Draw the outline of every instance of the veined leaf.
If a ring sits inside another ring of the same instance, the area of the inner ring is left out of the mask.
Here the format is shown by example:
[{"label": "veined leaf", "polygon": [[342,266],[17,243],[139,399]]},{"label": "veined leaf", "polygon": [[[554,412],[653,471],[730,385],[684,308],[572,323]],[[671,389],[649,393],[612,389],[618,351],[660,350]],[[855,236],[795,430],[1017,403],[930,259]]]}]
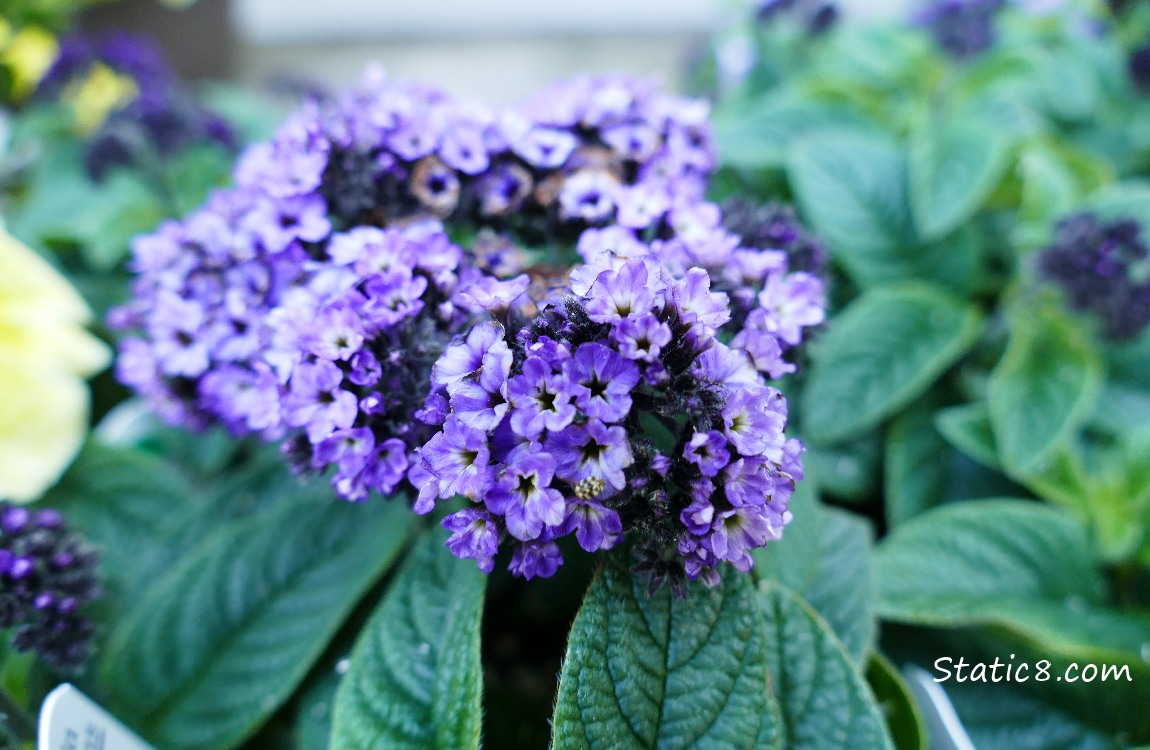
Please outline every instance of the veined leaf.
[{"label": "veined leaf", "polygon": [[486,579],[471,560],[456,559],[445,546],[438,529],[422,538],[400,571],[392,587],[364,629],[352,653],[350,667],[336,696],[331,745],[332,750],[354,750],[374,748],[460,750],[479,747],[481,727],[482,668],[480,662],[480,627]]}]

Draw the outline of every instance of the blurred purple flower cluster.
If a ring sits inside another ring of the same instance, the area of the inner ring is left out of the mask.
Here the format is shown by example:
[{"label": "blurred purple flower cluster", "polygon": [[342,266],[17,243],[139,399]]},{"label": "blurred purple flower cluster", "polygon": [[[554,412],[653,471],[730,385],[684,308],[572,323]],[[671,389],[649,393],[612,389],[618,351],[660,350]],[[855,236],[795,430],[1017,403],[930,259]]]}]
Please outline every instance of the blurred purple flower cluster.
[{"label": "blurred purple flower cluster", "polygon": [[96,69],[102,66],[130,80],[136,91],[128,101],[112,110],[89,139],[85,153],[85,166],[91,178],[99,182],[114,167],[144,164],[156,159],[169,159],[187,147],[206,142],[213,142],[227,148],[235,147],[235,136],[226,122],[203,106],[192,90],[169,67],[158,47],[147,38],[123,32],[115,32],[96,37],[77,32],[62,38],[57,58],[38,86],[36,96],[43,100],[57,100],[70,88],[79,86]]},{"label": "blurred purple flower cluster", "polygon": [[1040,276],[1062,288],[1072,309],[1097,314],[1106,338],[1117,341],[1133,339],[1150,324],[1150,252],[1140,223],[1129,218],[1106,220],[1094,213],[1079,213],[1057,223],[1055,240],[1036,257]]},{"label": "blurred purple flower cluster", "polygon": [[[706,104],[663,94],[651,84],[622,77],[583,78],[551,89],[521,106],[495,111],[373,74],[362,89],[339,99],[308,104],[268,142],[250,148],[235,169],[236,188],[215,193],[202,209],[134,243],[135,300],[112,314],[113,326],[133,333],[122,342],[118,374],[171,421],[198,428],[214,422],[279,441],[292,464],[304,470],[333,470],[337,494],[353,501],[409,483],[418,492],[417,511],[428,512],[437,499],[463,495],[476,504],[449,519],[452,549],[490,569],[501,536],[518,540],[511,569],[525,577],[551,575],[561,560],[553,539],[572,531],[586,550],[611,547],[630,529],[648,529],[652,561],[674,546],[680,559],[662,578],[707,577],[722,559],[749,568],[748,550],[780,534],[801,448],[784,437],[786,402],[764,380],[793,370],[783,354],[823,319],[823,283],[810,272],[790,272],[785,248],[747,247],[722,225],[721,210],[702,199],[714,159]],[[659,449],[646,433],[649,417],[670,433]],[[585,262],[568,275],[563,269],[575,250]]]},{"label": "blurred purple flower cluster", "polygon": [[62,515],[55,510],[46,508],[34,511],[2,501],[0,505],[0,628],[15,627],[12,642],[18,651],[35,650],[51,668],[63,671],[77,671],[88,657],[96,627],[84,610],[102,592],[95,572],[100,553],[78,535],[69,531]]}]

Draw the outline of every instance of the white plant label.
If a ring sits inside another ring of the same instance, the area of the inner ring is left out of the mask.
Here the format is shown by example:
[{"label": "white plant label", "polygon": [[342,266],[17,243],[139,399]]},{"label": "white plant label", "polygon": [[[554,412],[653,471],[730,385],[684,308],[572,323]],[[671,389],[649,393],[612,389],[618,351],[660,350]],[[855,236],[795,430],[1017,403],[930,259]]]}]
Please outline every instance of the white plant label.
[{"label": "white plant label", "polygon": [[155,750],[141,740],[118,720],[70,684],[65,683],[54,689],[46,698],[41,708],[38,731],[38,750]]}]

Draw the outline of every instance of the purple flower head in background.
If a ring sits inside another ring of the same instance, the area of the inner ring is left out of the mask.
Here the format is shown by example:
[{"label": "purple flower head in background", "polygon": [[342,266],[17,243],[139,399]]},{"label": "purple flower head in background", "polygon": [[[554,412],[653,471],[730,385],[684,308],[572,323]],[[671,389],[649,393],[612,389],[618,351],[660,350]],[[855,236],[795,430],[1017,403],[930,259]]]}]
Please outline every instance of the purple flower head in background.
[{"label": "purple flower head in background", "polygon": [[1037,256],[1038,272],[1042,278],[1061,287],[1071,308],[1083,312],[1091,312],[1099,318],[1105,336],[1114,341],[1128,340],[1137,336],[1150,324],[1150,253],[1143,227],[1133,219],[1106,220],[1093,213],[1081,213],[1064,219],[1057,224],[1055,240]]},{"label": "purple flower head in background", "polygon": [[991,48],[996,41],[995,16],[1006,4],[1006,0],[933,0],[930,4],[915,16],[914,22],[930,32],[939,48],[955,59],[968,59],[976,56]]},{"label": "purple flower head in background", "polygon": [[134,165],[149,168],[156,159],[167,160],[190,146],[211,143],[230,149],[235,147],[235,135],[223,120],[203,106],[192,90],[180,80],[166,62],[158,46],[150,39],[122,31],[94,37],[74,33],[62,39],[57,58],[38,86],[36,97],[41,100],[55,100],[101,67],[131,80],[137,90],[132,98],[110,113],[88,140],[84,157],[86,169],[94,181],[101,181],[114,167]]},{"label": "purple flower head in background", "polygon": [[0,501],[0,628],[13,628],[12,644],[19,651],[34,650],[49,667],[66,672],[78,672],[88,658],[96,628],[83,610],[102,593],[95,569],[100,553],[77,534],[70,531],[62,515],[53,509],[43,508],[35,511]]}]

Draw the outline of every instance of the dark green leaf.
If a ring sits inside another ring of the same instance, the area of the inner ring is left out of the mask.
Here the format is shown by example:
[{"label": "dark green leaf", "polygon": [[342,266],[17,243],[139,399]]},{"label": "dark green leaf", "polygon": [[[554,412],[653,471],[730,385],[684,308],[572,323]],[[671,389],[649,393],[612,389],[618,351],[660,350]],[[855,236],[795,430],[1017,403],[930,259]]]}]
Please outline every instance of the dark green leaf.
[{"label": "dark green leaf", "polygon": [[812,351],[812,366],[802,398],[801,423],[804,435],[814,442],[832,443],[850,438],[872,428],[922,394],[948,368],[966,352],[976,339],[982,323],[978,311],[942,291],[923,284],[879,288],[863,296],[846,308]]},{"label": "dark green leaf", "polygon": [[[879,615],[901,623],[949,627],[988,626],[1014,640],[1012,650],[1029,649],[1039,658],[1064,666],[1072,662],[1127,666],[1133,682],[1110,684],[1106,699],[1120,704],[1127,713],[1120,720],[1150,734],[1150,722],[1144,714],[1134,715],[1132,705],[1150,698],[1150,666],[1144,658],[1150,651],[1150,615],[1134,610],[1112,610],[1102,604],[1103,582],[1097,570],[1086,527],[1065,512],[1039,503],[1013,500],[985,500],[938,508],[898,528],[880,544],[876,556]],[[1077,690],[1081,696],[1104,688],[1103,684],[1053,685],[1059,690]]]},{"label": "dark green leaf", "polygon": [[1013,750],[1113,750],[1119,746],[1104,734],[1083,724],[1072,716],[1013,685],[1002,683],[947,682],[945,690],[971,739],[977,748],[1009,748]]},{"label": "dark green leaf", "polygon": [[952,445],[970,457],[991,468],[998,468],[998,450],[995,441],[988,408],[984,403],[979,402],[945,409],[938,412],[935,419],[935,424],[939,432]]},{"label": "dark green leaf", "polygon": [[482,670],[480,662],[480,627],[486,580],[473,561],[457,559],[445,546],[442,532],[428,533],[410,554],[387,595],[365,627],[353,651],[350,666],[336,697],[331,748],[338,750],[377,748],[462,750],[479,747],[481,728]]},{"label": "dark green leaf", "polygon": [[722,584],[710,590],[698,582],[689,586],[686,598],[676,599],[666,586],[649,596],[644,578],[631,576],[624,555],[616,552],[593,582],[583,606],[575,619],[560,680],[553,727],[553,747],[568,750],[583,748],[709,748],[782,747],[780,711],[769,690],[766,635],[749,576],[730,570],[724,571]]},{"label": "dark green leaf", "polygon": [[877,433],[867,433],[856,439],[832,445],[807,444],[803,458],[804,464],[817,478],[818,485],[825,494],[843,502],[855,504],[870,502],[877,490],[881,479],[882,467],[882,444]]},{"label": "dark green leaf", "polygon": [[881,616],[901,622],[949,626],[992,620],[1036,604],[1060,607],[1068,596],[1099,603],[1102,591],[1101,580],[1093,568],[1089,538],[1085,528],[1066,513],[1038,503],[1019,500],[982,500],[941,507],[897,527],[878,547],[875,559],[878,610]]},{"label": "dark green leaf", "polygon": [[389,567],[405,539],[412,515],[404,504],[378,501],[361,506],[304,496],[257,517],[231,524],[211,537],[153,584],[115,631],[100,667],[119,713],[151,741],[168,748],[233,747],[255,730],[300,682],[363,592]]},{"label": "dark green leaf", "polygon": [[1065,318],[1042,310],[1030,310],[1012,317],[1009,343],[1002,359],[991,374],[988,391],[988,403],[1000,460],[1007,473],[1017,476],[1039,471],[1057,445],[1088,417],[1101,382],[1102,370],[1098,355],[1092,344],[1075,325]]},{"label": "dark green leaf", "polygon": [[766,637],[773,688],[782,705],[785,745],[790,750],[868,750],[874,748],[894,748],[874,697],[858,670],[831,630],[813,610],[795,594],[777,584],[761,583],[758,594],[766,619]]},{"label": "dark green leaf", "polygon": [[884,481],[886,520],[892,528],[939,504],[943,496],[948,467],[945,459],[949,447],[935,426],[935,399],[927,399],[912,406],[893,420],[887,432],[884,471]]},{"label": "dark green leaf", "polygon": [[1006,168],[1011,145],[998,128],[972,119],[939,122],[930,119],[912,134],[909,163],[912,207],[918,231],[926,240],[944,237],[968,219],[993,190]]},{"label": "dark green leaf", "polygon": [[867,667],[866,678],[878,702],[895,746],[899,750],[930,750],[929,740],[922,716],[904,680],[895,667],[882,655],[876,652],[872,654]]}]

